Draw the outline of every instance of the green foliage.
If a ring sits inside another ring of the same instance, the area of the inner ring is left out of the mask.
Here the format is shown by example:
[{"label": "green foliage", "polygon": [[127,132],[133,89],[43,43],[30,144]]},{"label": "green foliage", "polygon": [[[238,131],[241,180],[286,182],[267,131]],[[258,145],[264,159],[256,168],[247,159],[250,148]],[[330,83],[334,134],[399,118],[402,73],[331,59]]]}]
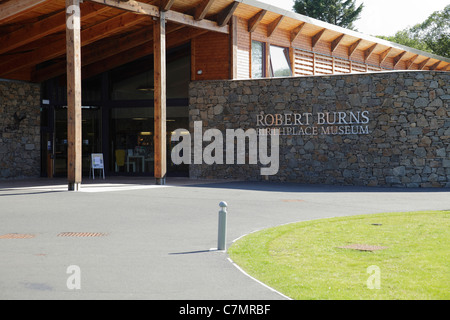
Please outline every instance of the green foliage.
[{"label": "green foliage", "polygon": [[359,19],[359,17],[363,9],[363,4],[356,8],[355,0],[295,0],[293,8],[295,12],[323,21],[349,29],[354,30],[353,22]]},{"label": "green foliage", "polygon": [[425,51],[446,57],[450,57],[450,5],[448,5],[441,11],[437,11],[430,15],[424,22],[416,24],[415,26],[397,32],[394,36],[390,37],[379,36],[379,38],[387,40],[410,47]]},{"label": "green foliage", "polygon": [[424,51],[431,52],[431,51],[428,46],[423,40],[418,38],[413,34],[411,32],[408,28],[404,30],[399,31],[393,36],[378,36],[378,39],[379,38],[393,42],[399,44]]}]

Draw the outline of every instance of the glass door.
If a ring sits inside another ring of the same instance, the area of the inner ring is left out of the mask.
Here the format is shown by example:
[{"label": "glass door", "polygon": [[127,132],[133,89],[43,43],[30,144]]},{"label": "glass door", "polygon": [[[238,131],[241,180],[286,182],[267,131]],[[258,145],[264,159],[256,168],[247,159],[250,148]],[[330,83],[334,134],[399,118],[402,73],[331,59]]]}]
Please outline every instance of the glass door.
[{"label": "glass door", "polygon": [[[110,170],[118,174],[154,175],[154,111],[153,107],[131,107],[115,107],[111,109],[110,116],[109,130],[110,142]],[[179,175],[187,175],[188,171],[188,165],[181,165],[175,166],[171,160],[171,151],[173,147],[171,140],[171,136],[172,132],[179,128],[183,128],[188,129],[188,108],[184,106],[179,107],[168,107],[166,127],[167,131],[166,141],[167,145],[167,152],[166,156],[167,162],[167,172]]]},{"label": "glass door", "polygon": [[[89,175],[90,161],[90,157],[91,153],[102,153],[101,138],[101,115],[100,108],[96,106],[82,106],[82,161],[83,175]],[[55,108],[54,157],[54,172],[55,176],[67,176],[67,106],[60,106]]]},{"label": "glass door", "polygon": [[110,133],[111,153],[110,170],[117,173],[132,173],[141,174],[145,173],[149,174],[153,173],[153,167],[154,161],[153,157],[154,151],[153,140],[154,136],[153,127],[154,129],[153,108],[137,107],[117,107],[111,109],[110,118]]}]

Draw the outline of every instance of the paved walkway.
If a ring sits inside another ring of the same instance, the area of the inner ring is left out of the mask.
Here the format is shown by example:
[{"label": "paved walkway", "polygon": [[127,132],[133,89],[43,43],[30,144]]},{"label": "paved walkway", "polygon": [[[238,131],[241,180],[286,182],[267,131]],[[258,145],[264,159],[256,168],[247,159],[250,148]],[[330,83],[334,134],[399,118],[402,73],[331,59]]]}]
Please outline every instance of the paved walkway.
[{"label": "paved walkway", "polygon": [[[0,299],[203,299],[272,300],[285,298],[242,273],[229,261],[226,253],[209,250],[217,246],[217,220],[220,200],[228,202],[228,247],[234,239],[255,230],[292,222],[331,217],[397,211],[450,209],[450,189],[397,189],[313,186],[293,184],[234,182],[204,182],[178,178],[167,179],[167,186],[155,186],[153,179],[130,179],[87,180],[83,184],[80,192],[68,192],[65,180],[43,179],[0,183]],[[81,289],[70,290],[66,284],[72,273],[67,273],[68,266],[79,266],[81,273]]]}]

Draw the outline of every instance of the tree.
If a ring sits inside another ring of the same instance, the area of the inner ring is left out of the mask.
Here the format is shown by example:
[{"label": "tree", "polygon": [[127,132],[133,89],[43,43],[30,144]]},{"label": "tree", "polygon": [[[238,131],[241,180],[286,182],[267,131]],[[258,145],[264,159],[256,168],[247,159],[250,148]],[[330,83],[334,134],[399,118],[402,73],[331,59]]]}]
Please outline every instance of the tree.
[{"label": "tree", "polygon": [[385,39],[393,42],[446,57],[450,57],[450,5],[448,5],[441,11],[437,11],[431,14],[424,22],[416,24],[415,26],[399,31],[393,36],[389,37],[379,36],[379,38]]},{"label": "tree", "polygon": [[404,29],[406,30],[401,30],[397,32],[394,36],[376,36],[379,38],[383,39],[399,44],[424,51],[431,52],[427,44],[422,40],[418,38],[412,33],[410,29]]},{"label": "tree", "polygon": [[450,57],[450,5],[448,5],[441,11],[437,11],[431,14],[423,23],[419,24],[411,28],[411,33],[416,34],[416,38],[421,39],[428,47],[432,52],[438,55]]},{"label": "tree", "polygon": [[352,23],[359,19],[361,13],[364,7],[362,3],[359,7],[356,7],[355,0],[295,0],[293,8],[295,12],[323,21],[352,30],[356,29]]}]

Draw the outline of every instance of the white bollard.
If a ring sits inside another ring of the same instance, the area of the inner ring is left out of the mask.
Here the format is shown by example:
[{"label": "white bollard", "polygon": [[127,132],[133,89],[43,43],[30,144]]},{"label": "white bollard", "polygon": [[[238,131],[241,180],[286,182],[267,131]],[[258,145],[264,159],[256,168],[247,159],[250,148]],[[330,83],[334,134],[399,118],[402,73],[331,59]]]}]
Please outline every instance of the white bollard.
[{"label": "white bollard", "polygon": [[227,214],[227,203],[223,201],[218,205],[220,206],[218,226],[218,245],[217,249],[220,250],[226,250],[226,234]]}]

